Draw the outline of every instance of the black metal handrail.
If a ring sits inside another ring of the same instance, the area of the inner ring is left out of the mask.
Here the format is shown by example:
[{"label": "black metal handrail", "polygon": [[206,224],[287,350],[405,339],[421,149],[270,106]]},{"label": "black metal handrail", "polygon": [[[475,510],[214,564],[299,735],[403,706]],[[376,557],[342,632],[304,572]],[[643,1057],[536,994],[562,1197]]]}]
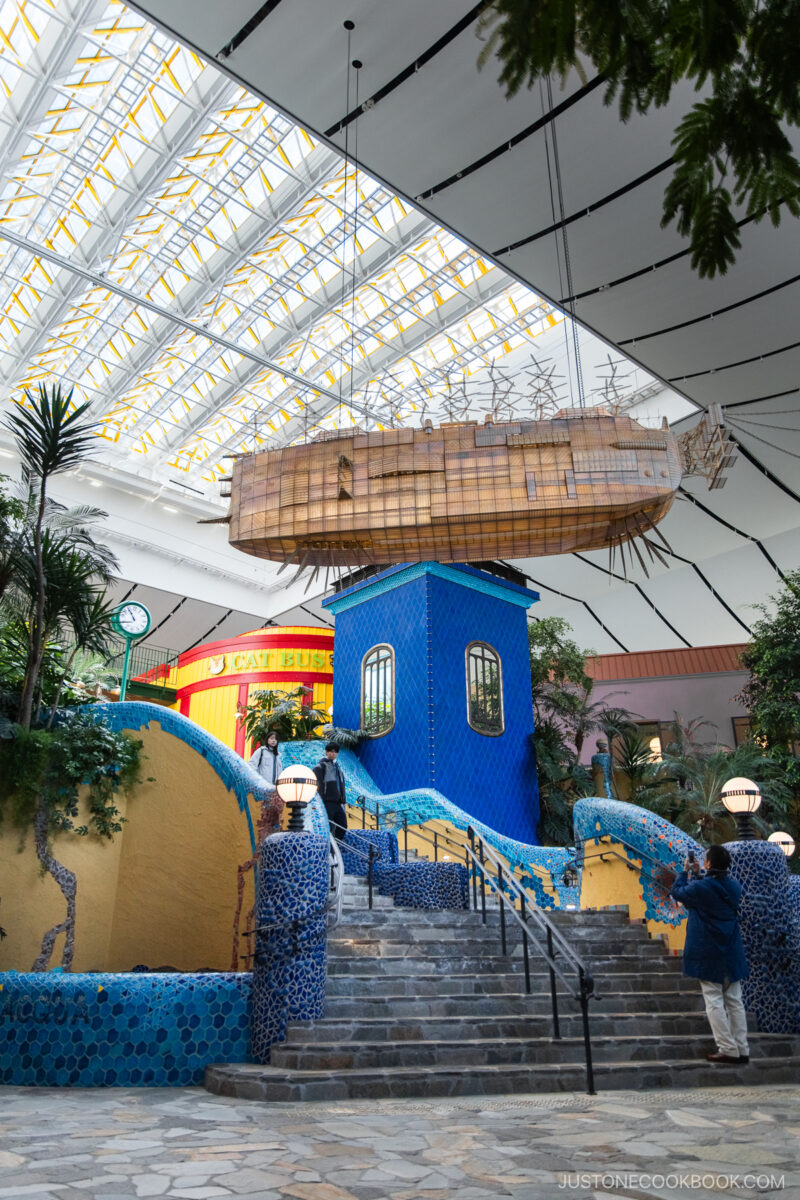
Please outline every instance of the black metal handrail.
[{"label": "black metal handrail", "polygon": [[[408,843],[409,823],[415,826],[413,836],[431,845],[434,852],[434,862],[438,862],[439,851],[442,841],[462,855],[466,849],[465,842],[456,840],[444,832],[434,829],[431,836],[423,832],[419,827],[429,821],[437,821],[450,823],[446,817],[434,817],[412,810],[407,810],[403,814],[401,824],[396,810],[388,809],[382,812],[377,801],[375,814],[370,813],[376,822],[375,829],[379,831],[381,818],[386,822],[388,818],[396,818],[392,828],[399,834],[402,829],[404,840],[404,860],[408,862]],[[512,872],[516,870],[534,872],[542,887],[555,893],[559,890],[553,881],[552,874],[546,868],[533,864],[510,864]],[[362,794],[356,798],[356,806],[362,809],[362,829],[366,827],[366,797]],[[464,839],[468,836],[464,830]],[[469,870],[468,860],[466,864]]]},{"label": "black metal handrail", "polygon": [[[486,883],[501,903],[499,907],[502,953],[507,956],[506,907],[522,932],[522,939],[526,992],[531,993],[529,950],[529,939],[545,960],[549,969],[554,1041],[561,1039],[556,979],[556,975],[581,1007],[588,1095],[596,1094],[594,1079],[588,1005],[590,998],[597,998],[594,988],[594,980],[587,966],[554,923],[537,907],[529,904],[526,894],[490,845],[470,826],[468,830],[471,846],[468,851],[472,864],[471,878],[473,895],[473,907],[477,910],[477,887],[480,880],[482,922],[486,922]],[[533,921],[544,936],[544,944],[529,927],[529,920]],[[519,913],[505,891],[510,891],[519,903]],[[496,880],[488,873],[487,864],[495,868]],[[565,971],[557,960],[559,956],[565,961]]]}]

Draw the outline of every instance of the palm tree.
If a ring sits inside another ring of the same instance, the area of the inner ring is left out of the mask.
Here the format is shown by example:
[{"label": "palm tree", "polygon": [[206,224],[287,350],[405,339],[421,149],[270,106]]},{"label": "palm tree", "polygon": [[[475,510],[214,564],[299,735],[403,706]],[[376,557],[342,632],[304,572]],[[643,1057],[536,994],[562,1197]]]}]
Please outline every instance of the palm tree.
[{"label": "palm tree", "polygon": [[640,733],[636,726],[629,726],[616,738],[613,748],[614,763],[616,768],[615,776],[622,775],[627,780],[629,793],[626,798],[630,803],[640,805],[649,794],[663,783],[662,772],[662,762],[655,759],[648,739]]},{"label": "palm tree", "polygon": [[[790,793],[780,776],[779,764],[752,743],[745,743],[733,750],[718,745],[695,753],[664,755],[662,766],[666,787],[647,802],[647,806],[659,812],[679,827],[706,843],[732,834],[732,820],[721,801],[722,786],[730,779],[737,776],[752,778],[758,782],[762,795],[764,815],[776,818],[786,813]],[[763,830],[771,828],[760,812],[754,821]]]},{"label": "palm tree", "polygon": [[43,559],[43,546],[48,482],[54,475],[73,468],[88,459],[93,441],[94,422],[83,420],[89,403],[73,406],[73,389],[64,395],[59,384],[49,386],[42,383],[36,392],[24,391],[28,407],[18,401],[16,411],[6,416],[4,423],[12,432],[21,458],[23,479],[29,490],[29,502],[34,508],[32,523],[32,563],[36,586],[35,603],[30,620],[30,641],[18,717],[19,724],[26,730],[31,726],[34,700],[46,642],[44,621],[47,583]]}]

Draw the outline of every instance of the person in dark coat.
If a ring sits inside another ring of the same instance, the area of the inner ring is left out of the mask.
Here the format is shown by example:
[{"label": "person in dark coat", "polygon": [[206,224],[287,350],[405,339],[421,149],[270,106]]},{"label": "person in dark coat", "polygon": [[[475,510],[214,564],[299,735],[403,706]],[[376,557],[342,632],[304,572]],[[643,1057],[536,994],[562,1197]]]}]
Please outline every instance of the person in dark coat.
[{"label": "person in dark coat", "polygon": [[741,996],[741,982],[749,973],[738,918],[738,911],[742,893],[741,885],[727,874],[732,859],[724,846],[714,845],[706,852],[705,873],[701,876],[699,863],[688,857],[672,888],[671,896],[689,910],[683,962],[683,974],[700,981],[707,1014],[718,1050],[706,1057],[711,1063],[740,1064],[749,1062],[746,1016]]},{"label": "person in dark coat", "polygon": [[318,791],[323,801],[327,813],[333,836],[339,841],[343,838],[347,828],[347,818],[345,809],[346,797],[344,776],[338,762],[338,746],[330,742],[325,749],[325,755],[314,770],[317,781]]}]

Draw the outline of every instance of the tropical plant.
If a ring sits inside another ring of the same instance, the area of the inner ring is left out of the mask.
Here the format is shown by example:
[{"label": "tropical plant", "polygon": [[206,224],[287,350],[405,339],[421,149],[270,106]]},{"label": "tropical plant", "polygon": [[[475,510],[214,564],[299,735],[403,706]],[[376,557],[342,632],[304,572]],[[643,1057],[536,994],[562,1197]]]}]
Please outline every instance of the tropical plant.
[{"label": "tropical plant", "polygon": [[327,743],[331,743],[342,749],[357,750],[368,735],[364,730],[356,730],[345,727],[330,725],[325,725],[321,731]]},{"label": "tropical plant", "polygon": [[[29,646],[17,721],[26,731],[31,728],[35,695],[47,639],[45,616],[48,584],[45,567],[45,522],[48,482],[57,474],[73,468],[88,458],[93,442],[94,422],[84,419],[89,404],[74,405],[72,388],[65,395],[59,385],[40,384],[36,392],[24,391],[27,406],[17,402],[14,412],[6,415],[4,423],[13,434],[21,460],[23,479],[29,491],[29,505],[34,507],[30,529],[30,552],[23,557],[26,580],[33,602],[28,614]],[[54,552],[53,537],[51,530],[50,554]]]},{"label": "tropical plant", "polygon": [[680,754],[665,753],[661,766],[663,785],[657,792],[650,792],[640,797],[639,803],[663,815],[672,823],[706,843],[736,837],[735,823],[721,802],[722,787],[730,778],[742,776],[756,780],[762,793],[762,808],[754,819],[757,827],[763,832],[771,831],[773,821],[786,813],[790,795],[781,775],[780,764],[753,743],[745,743],[734,749],[718,745]]},{"label": "tropical plant", "polygon": [[621,120],[665,106],[684,79],[706,94],[682,118],[672,138],[674,173],[664,195],[662,227],[675,221],[679,234],[689,237],[692,267],[703,277],[726,272],[741,244],[735,206],[757,222],[767,215],[778,226],[784,208],[794,216],[800,215],[800,165],[782,124],[800,125],[800,16],[794,0],[718,0],[710,5],[680,0],[641,0],[634,4],[607,4],[584,0],[491,0],[479,19],[479,31],[491,33],[478,61],[482,65],[495,52],[503,64],[499,79],[509,97],[526,85],[576,69],[586,83],[583,63],[588,59],[605,85],[606,104],[618,97]]},{"label": "tropical plant", "polygon": [[620,775],[625,782],[627,794],[624,798],[631,803],[640,805],[653,790],[663,785],[663,770],[661,761],[655,759],[648,739],[634,725],[622,729],[613,742],[613,756],[615,769],[614,780],[616,788]]},{"label": "tropical plant", "polygon": [[250,695],[249,702],[240,715],[247,737],[254,744],[265,744],[270,731],[277,731],[280,741],[309,740],[320,734],[329,721],[329,715],[305,702],[312,695],[313,689],[301,685],[291,691],[265,689],[256,691]]},{"label": "tropical plant", "polygon": [[749,673],[748,681],[738,698],[749,710],[751,731],[771,749],[791,749],[794,743],[800,742],[800,568],[786,575],[783,589],[770,599],[775,609],[772,614],[764,605],[757,606],[763,615],[753,627],[752,639],[741,655],[742,663]]},{"label": "tropical plant", "polygon": [[[14,728],[14,737],[0,746],[0,817],[5,816],[24,836],[32,828],[36,853],[44,873],[50,874],[60,889],[66,902],[66,918],[44,934],[40,952],[31,970],[46,971],[59,933],[65,934],[61,967],[70,970],[74,953],[77,876],[54,857],[51,840],[56,833],[71,832],[83,838],[91,833],[109,840],[120,831],[125,820],[116,804],[118,793],[129,791],[139,778],[142,743],[123,733],[113,732],[107,722],[89,713],[62,714],[53,730]],[[80,789],[86,787],[87,821],[78,824]]]},{"label": "tropical plant", "polygon": [[576,799],[592,793],[593,787],[590,774],[578,761],[574,751],[565,740],[563,730],[557,722],[550,718],[543,718],[537,725],[533,738],[536,758],[540,813],[537,834],[541,843],[562,846],[571,844],[573,840],[572,812]]}]

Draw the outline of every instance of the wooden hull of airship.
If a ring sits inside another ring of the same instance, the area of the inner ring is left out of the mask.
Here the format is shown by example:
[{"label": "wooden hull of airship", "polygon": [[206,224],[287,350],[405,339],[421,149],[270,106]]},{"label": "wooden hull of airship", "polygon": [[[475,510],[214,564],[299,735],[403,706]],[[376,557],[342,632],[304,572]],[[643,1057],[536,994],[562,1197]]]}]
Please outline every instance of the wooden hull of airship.
[{"label": "wooden hull of airship", "polygon": [[649,430],[630,418],[599,409],[563,410],[550,420],[488,424],[467,422],[366,433],[338,431],[309,443],[238,457],[232,471],[229,541],[241,551],[266,559],[326,567],[424,561],[463,562],[548,555],[613,546],[652,529],[669,510],[682,475],[677,439],[667,429]]}]

